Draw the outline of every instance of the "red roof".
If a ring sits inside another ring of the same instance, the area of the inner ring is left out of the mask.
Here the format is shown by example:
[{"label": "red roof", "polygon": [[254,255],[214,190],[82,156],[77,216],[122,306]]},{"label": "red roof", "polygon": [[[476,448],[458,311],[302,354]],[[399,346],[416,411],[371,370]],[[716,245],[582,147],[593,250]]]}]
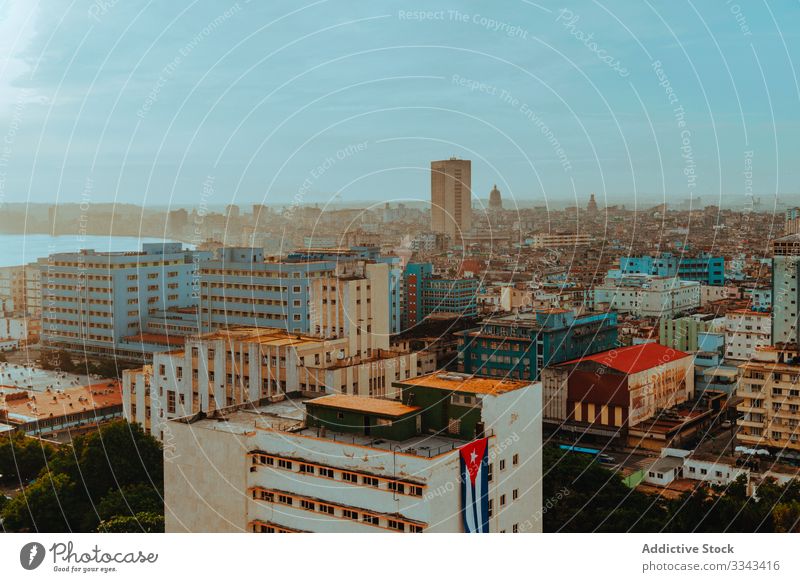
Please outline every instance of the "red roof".
[{"label": "red roof", "polygon": [[621,372],[628,374],[633,374],[690,356],[688,353],[652,342],[605,351],[566,362],[560,365],[571,364],[586,361],[592,361]]}]

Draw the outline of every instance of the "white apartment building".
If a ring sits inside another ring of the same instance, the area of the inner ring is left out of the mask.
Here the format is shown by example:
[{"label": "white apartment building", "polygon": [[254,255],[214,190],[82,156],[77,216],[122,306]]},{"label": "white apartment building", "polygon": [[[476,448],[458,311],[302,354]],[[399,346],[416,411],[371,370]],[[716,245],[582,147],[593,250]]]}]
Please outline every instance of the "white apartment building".
[{"label": "white apartment building", "polygon": [[193,338],[187,338],[185,349],[155,354],[152,365],[123,372],[123,410],[127,421],[140,423],[146,431],[160,440],[165,440],[164,427],[168,420],[202,412],[209,413],[217,409],[297,393],[320,395],[328,393],[385,397],[394,395],[391,383],[434,371],[436,356],[427,352],[402,352],[374,349],[367,355],[352,355],[348,338],[327,340],[277,329],[242,327],[221,330]]},{"label": "white apartment building", "polygon": [[742,399],[736,410],[743,414],[737,421],[739,428],[736,437],[740,444],[753,449],[768,447],[774,449],[779,456],[786,456],[795,460],[800,458],[800,381],[800,367],[797,363],[798,354],[797,345],[781,345],[756,348],[752,358],[739,366],[740,377],[736,395]]},{"label": "white apartment building", "polygon": [[725,317],[725,358],[735,360],[748,360],[752,358],[756,348],[770,345],[772,341],[772,327],[771,314],[766,312],[759,312],[743,309],[728,312]]},{"label": "white apartment building", "polygon": [[594,289],[594,300],[595,310],[612,309],[622,313],[630,313],[638,317],[671,317],[700,306],[700,283],[695,281],[686,281],[671,277],[661,277],[643,274],[626,274],[606,277],[605,281]]},{"label": "white apartment building", "polygon": [[798,286],[798,264],[800,264],[800,235],[794,234],[773,240],[772,279],[773,284],[772,297],[773,318],[772,323],[772,342],[777,343],[784,343],[793,342],[800,345],[800,339],[798,335],[798,302],[800,302],[800,286]]},{"label": "white apartment building", "polygon": [[543,233],[532,236],[527,242],[536,249],[566,247],[583,246],[593,244],[594,239],[590,234],[584,233]]},{"label": "white apartment building", "polygon": [[328,533],[427,532],[463,532],[460,447],[480,438],[487,438],[489,531],[494,532],[542,532],[542,519],[541,398],[541,385],[447,374],[434,374],[394,384],[402,395],[400,400],[338,395],[313,398],[285,398],[280,401],[220,410],[207,418],[192,417],[170,421],[168,429],[172,437],[165,469],[166,531],[171,532],[324,532]]},{"label": "white apartment building", "polygon": [[361,263],[337,263],[335,276],[324,277],[313,280],[310,285],[310,328],[312,334],[326,338],[344,337],[348,339],[348,354],[357,356],[368,355],[374,350],[389,350],[390,331],[388,298],[389,296],[389,264]]}]

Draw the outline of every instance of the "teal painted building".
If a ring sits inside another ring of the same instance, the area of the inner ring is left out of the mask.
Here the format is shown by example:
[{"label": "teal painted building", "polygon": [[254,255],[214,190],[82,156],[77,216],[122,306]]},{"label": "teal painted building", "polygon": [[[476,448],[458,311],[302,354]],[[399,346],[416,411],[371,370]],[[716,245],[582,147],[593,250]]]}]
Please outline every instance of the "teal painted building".
[{"label": "teal painted building", "polygon": [[538,379],[542,369],[548,365],[562,362],[614,348],[617,343],[617,316],[616,312],[600,313],[590,313],[578,316],[574,312],[565,310],[548,310],[544,311],[486,319],[480,328],[459,333],[459,366],[465,373],[504,378],[519,379],[533,381]]}]

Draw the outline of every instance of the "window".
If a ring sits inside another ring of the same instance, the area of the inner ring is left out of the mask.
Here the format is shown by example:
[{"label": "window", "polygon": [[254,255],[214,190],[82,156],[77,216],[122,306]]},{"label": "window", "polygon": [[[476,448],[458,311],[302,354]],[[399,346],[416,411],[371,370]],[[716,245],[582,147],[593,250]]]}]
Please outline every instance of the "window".
[{"label": "window", "polygon": [[342,480],[354,483],[357,483],[358,479],[358,475],[354,473],[344,472],[342,472]]},{"label": "window", "polygon": [[379,525],[379,517],[375,515],[367,514],[363,514],[362,521],[373,525]]},{"label": "window", "polygon": [[512,529],[512,533],[517,533],[519,532],[519,528],[518,524],[513,524]]},{"label": "window", "polygon": [[282,495],[278,495],[278,502],[287,505],[292,505],[293,503],[293,499],[291,496],[280,494]]},{"label": "window", "polygon": [[284,459],[279,459],[278,462],[278,467],[281,468],[291,470],[293,467],[292,462]]},{"label": "window", "polygon": [[332,515],[334,514],[334,507],[330,505],[320,503],[318,506],[318,509],[320,512]]},{"label": "window", "polygon": [[[267,491],[263,491],[263,490],[259,492],[260,499],[264,501],[270,502],[274,502],[274,493]],[[253,495],[255,499],[256,496],[256,491],[253,491]]]},{"label": "window", "polygon": [[422,496],[422,486],[410,485],[409,488],[409,495],[420,497]]},{"label": "window", "polygon": [[312,474],[312,476],[315,472],[315,469],[313,465],[312,465],[301,463],[300,466],[300,471],[301,473]]},{"label": "window", "polygon": [[334,473],[333,469],[320,467],[319,470],[319,475],[323,477],[330,478],[334,478]]},{"label": "window", "polygon": [[404,531],[405,527],[405,523],[395,520],[390,520],[392,519],[388,520],[387,525],[390,529],[393,529],[399,531]]},{"label": "window", "polygon": [[512,494],[512,500],[514,500],[518,499],[518,489],[513,489]]},{"label": "window", "polygon": [[500,506],[503,507],[505,506],[506,502],[506,498],[505,494],[504,494],[500,496]]},{"label": "window", "polygon": [[392,481],[388,482],[388,489],[395,492],[400,493],[404,493],[405,488],[403,483],[395,482],[396,481]]},{"label": "window", "polygon": [[493,463],[489,463],[488,467],[488,471],[487,478],[490,483],[493,479]]},{"label": "window", "polygon": [[358,512],[353,510],[348,509],[344,509],[346,510],[343,510],[343,517],[354,520],[358,521],[360,516]]},{"label": "window", "polygon": [[378,478],[366,476],[362,476],[362,483],[365,485],[373,487],[379,487],[379,482]]},{"label": "window", "polygon": [[512,458],[512,465],[517,466],[519,463],[519,456],[518,454],[514,454]]},{"label": "window", "polygon": [[488,502],[488,517],[491,518],[493,514],[493,499],[489,499]]},{"label": "window", "polygon": [[422,526],[416,525],[409,525],[409,531],[412,533],[422,533],[423,529]]},{"label": "window", "polygon": [[300,504],[303,509],[314,511],[315,509],[315,503],[311,501],[303,499]]},{"label": "window", "polygon": [[504,470],[505,468],[505,460],[503,459],[501,459],[499,463],[499,468],[500,470]]}]

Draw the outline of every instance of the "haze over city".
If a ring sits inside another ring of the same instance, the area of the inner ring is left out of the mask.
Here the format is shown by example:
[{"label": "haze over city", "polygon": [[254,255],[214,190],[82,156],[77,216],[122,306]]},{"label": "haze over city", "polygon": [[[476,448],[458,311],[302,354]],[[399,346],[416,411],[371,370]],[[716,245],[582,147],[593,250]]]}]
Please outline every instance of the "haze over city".
[{"label": "haze over city", "polygon": [[740,205],[749,192],[770,201],[776,193],[792,202],[800,176],[792,157],[800,139],[795,111],[800,93],[789,50],[797,38],[798,7],[792,2],[760,5],[674,3],[598,4],[444,2],[431,6],[402,2],[358,3],[321,0],[304,4],[247,2],[173,3],[81,2],[51,5],[13,0],[0,5],[0,44],[6,56],[0,74],[0,137],[5,135],[0,200],[79,202],[88,195],[95,202],[196,206],[206,177],[215,177],[215,204],[272,204],[427,200],[427,161],[455,156],[472,159],[475,195],[484,198],[496,182],[509,200],[570,206],[594,191],[602,203],[653,204],[669,199],[702,197],[705,204]]}]

